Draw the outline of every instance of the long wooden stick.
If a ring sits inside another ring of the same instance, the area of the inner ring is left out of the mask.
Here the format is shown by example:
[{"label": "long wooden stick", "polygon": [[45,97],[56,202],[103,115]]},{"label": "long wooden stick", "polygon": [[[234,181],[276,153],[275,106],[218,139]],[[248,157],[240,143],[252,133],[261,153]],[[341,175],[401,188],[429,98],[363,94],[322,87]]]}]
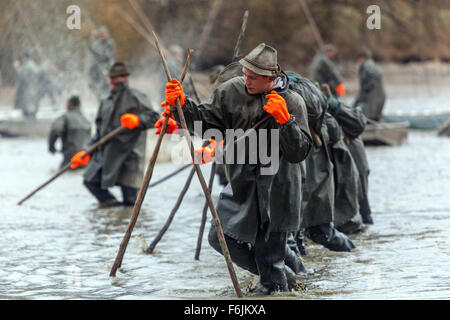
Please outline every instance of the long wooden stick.
[{"label": "long wooden stick", "polygon": [[198,42],[198,47],[196,48],[198,53],[195,60],[197,62],[202,59],[201,58],[203,53],[203,50],[206,44],[212,30],[214,23],[222,5],[223,0],[214,0],[214,1],[210,10],[209,13],[208,17]]},{"label": "long wooden stick", "polygon": [[185,165],[171,173],[166,176],[155,182],[150,184],[148,188],[150,189],[150,188],[154,187],[176,175],[182,171],[183,171],[187,168],[191,166],[191,164],[190,163]]},{"label": "long wooden stick", "polygon": [[186,192],[187,192],[192,180],[193,176],[195,172],[195,168],[193,167],[183,188],[178,198],[174,207],[169,215],[168,219],[163,227],[159,232],[148,248],[147,247],[146,253],[152,254],[156,246],[159,242],[165,233],[168,229],[176,213],[180,206]]},{"label": "long wooden stick", "polygon": [[145,30],[144,28],[134,21],[132,17],[125,12],[120,10],[114,10],[118,13],[138,32],[146,41],[154,47],[155,47],[154,43],[151,38]]},{"label": "long wooden stick", "polygon": [[[165,119],[162,126],[161,131],[156,144],[142,183],[138,194],[126,232],[120,245],[119,250],[109,275],[112,277],[115,277],[118,268],[120,267],[130,238],[140,212],[141,207],[152,176],[153,171],[159,151],[163,137],[166,131],[167,125],[170,115],[166,115]],[[189,50],[188,55],[182,74],[180,78],[180,82],[183,81],[190,63],[191,55]]]},{"label": "long wooden stick", "polygon": [[[203,236],[207,217],[208,205],[208,201],[205,201],[205,203],[203,209],[201,222],[197,241],[197,245],[195,254],[194,258],[195,260],[199,260]],[[209,182],[208,185],[208,189],[210,193],[212,192],[213,184],[215,176],[216,170],[216,163],[217,162],[213,161],[212,164]]]},{"label": "long wooden stick", "polygon": [[315,37],[319,50],[323,48],[324,44],[324,42],[310,10],[306,0],[299,0],[304,12],[313,32],[314,37]]},{"label": "long wooden stick", "polygon": [[192,87],[195,98],[197,103],[200,103],[201,101],[201,100],[199,96],[195,85],[192,77],[189,74],[188,78]]},{"label": "long wooden stick", "polygon": [[[242,297],[243,296],[235,273],[230,255],[225,239],[222,227],[216,210],[204,178],[199,165],[195,160],[195,153],[191,138],[189,133],[179,99],[176,99],[176,106],[185,137],[189,145],[191,153],[191,157],[193,160],[195,169],[204,193],[209,205],[210,210],[213,216],[213,220],[221,247],[235,291],[238,297]],[[152,31],[165,71],[167,76],[167,80],[170,81],[171,77],[166,61],[159,45],[159,41],[154,31]]]},{"label": "long wooden stick", "polygon": [[241,30],[235,47],[233,55],[232,62],[236,60],[239,56],[239,52],[242,41],[243,40],[247,24],[247,23],[249,12],[247,9],[244,13],[243,20],[241,27]]},{"label": "long wooden stick", "polygon": [[[105,136],[96,143],[89,148],[83,158],[88,155],[91,155],[96,149],[110,140],[119,134],[124,132],[129,129],[123,127],[118,127]],[[47,185],[65,172],[69,170],[72,163],[72,161],[62,168],[50,178],[35,189],[25,197],[16,204],[20,205],[35,194],[42,189]]]}]

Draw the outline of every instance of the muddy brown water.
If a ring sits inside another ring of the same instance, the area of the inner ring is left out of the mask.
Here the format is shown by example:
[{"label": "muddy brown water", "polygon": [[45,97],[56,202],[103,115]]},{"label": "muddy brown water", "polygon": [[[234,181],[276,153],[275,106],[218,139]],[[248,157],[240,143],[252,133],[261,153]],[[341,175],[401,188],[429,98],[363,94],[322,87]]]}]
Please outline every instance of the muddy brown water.
[{"label": "muddy brown water", "polygon": [[[157,247],[154,254],[148,255],[144,251],[163,225],[190,171],[184,171],[174,178],[148,192],[122,264],[116,278],[110,278],[109,273],[128,223],[131,210],[121,208],[99,209],[94,200],[82,184],[81,171],[65,174],[20,206],[15,205],[20,199],[56,171],[61,157],[48,154],[45,139],[0,138],[0,187],[1,215],[0,232],[2,236],[0,251],[0,299],[234,299],[235,294],[223,257],[210,248],[206,239],[209,223],[205,233],[200,260],[194,260],[196,242],[204,200],[199,182],[195,178],[170,228]],[[337,253],[308,242],[308,255],[302,258],[309,274],[297,276],[302,290],[294,292],[274,294],[270,299],[450,299],[450,139],[437,137],[435,132],[422,132],[412,131],[404,145],[397,147],[367,147],[371,169],[370,182],[370,196],[375,224],[362,233],[351,237],[357,247],[352,253]],[[242,269],[235,267],[245,296],[255,298],[247,289],[253,285],[258,279]],[[152,182],[165,175],[179,165],[159,163],[155,169]],[[213,196],[216,201],[221,187],[215,182]],[[204,175],[208,180],[210,167],[203,166]],[[119,198],[119,190],[112,189]]]}]

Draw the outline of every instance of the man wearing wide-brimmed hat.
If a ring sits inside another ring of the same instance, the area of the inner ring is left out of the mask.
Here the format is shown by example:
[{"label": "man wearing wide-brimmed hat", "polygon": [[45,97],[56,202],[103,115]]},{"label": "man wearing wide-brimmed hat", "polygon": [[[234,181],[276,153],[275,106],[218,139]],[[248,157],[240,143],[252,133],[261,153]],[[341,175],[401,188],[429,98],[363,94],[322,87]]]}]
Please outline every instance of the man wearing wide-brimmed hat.
[{"label": "man wearing wide-brimmed hat", "polygon": [[[307,122],[307,115],[303,99],[297,94],[288,89],[288,78],[282,71],[277,61],[277,51],[268,45],[261,43],[240,61],[242,76],[233,77],[218,86],[207,103],[197,104],[184,94],[181,84],[175,78],[166,84],[166,100],[161,104],[179,121],[178,115],[174,107],[176,99],[180,99],[189,130],[194,132],[194,121],[200,121],[204,133],[208,128],[220,131],[225,138],[226,167],[231,181],[221,193],[217,208],[232,259],[240,267],[260,276],[260,290],[267,294],[277,290],[288,290],[287,277],[292,278],[293,271],[297,273],[305,270],[300,258],[293,253],[286,244],[288,232],[296,231],[300,225],[301,189],[301,175],[299,163],[304,160],[309,153],[312,141]],[[251,148],[256,147],[247,140],[242,144],[245,150],[245,162],[230,161],[227,156],[233,147],[234,156],[239,151],[238,146],[233,143],[232,139],[227,140],[227,132],[231,129],[245,131],[269,116],[256,130],[258,137],[257,151]],[[278,170],[269,174],[264,172],[270,165],[260,157],[262,147],[269,144],[278,133],[279,153],[271,155],[279,164]],[[212,226],[208,238],[212,247],[221,252],[214,226]],[[259,155],[255,161],[250,161],[250,150]],[[261,132],[267,132],[266,138],[262,137]]]},{"label": "man wearing wide-brimmed hat", "polygon": [[[146,136],[145,130],[153,127],[161,116],[151,108],[146,95],[128,86],[128,78],[130,74],[125,64],[121,62],[115,62],[109,70],[109,75],[111,91],[108,97],[102,100],[95,120],[96,128],[95,134],[90,143],[90,146],[115,129],[122,126],[130,130],[120,134],[103,146],[94,152],[84,174],[84,184],[87,188],[97,199],[101,206],[107,206],[120,204],[130,206],[134,205],[143,177]],[[119,203],[107,189],[116,185],[121,187],[123,201]],[[75,164],[82,163],[80,152],[71,159]]]}]

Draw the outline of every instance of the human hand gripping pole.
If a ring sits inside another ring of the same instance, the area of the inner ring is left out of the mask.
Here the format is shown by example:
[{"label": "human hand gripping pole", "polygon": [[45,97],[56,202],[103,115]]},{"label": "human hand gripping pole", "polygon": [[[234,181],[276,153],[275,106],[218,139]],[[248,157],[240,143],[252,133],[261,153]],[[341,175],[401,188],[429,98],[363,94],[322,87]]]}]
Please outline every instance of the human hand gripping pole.
[{"label": "human hand gripping pole", "polygon": [[[177,124],[176,125],[176,121],[171,118],[170,117],[167,124],[166,133],[167,134],[171,134],[176,132],[179,128]],[[162,126],[165,120],[165,118],[161,118],[156,122],[154,126],[157,130],[156,130],[155,134],[160,134],[162,129]],[[165,115],[163,112],[163,116],[165,117]]]},{"label": "human hand gripping pole", "polygon": [[120,119],[122,127],[124,127],[130,130],[132,130],[139,126],[140,122],[139,118],[137,115],[130,113],[126,113],[122,115]]},{"label": "human hand gripping pole", "polygon": [[[112,131],[86,150],[82,157],[80,155],[79,160],[82,162],[87,160],[83,160],[83,156],[85,158],[93,153],[97,148],[106,143],[119,134],[124,132],[128,130],[127,128],[121,126]],[[30,193],[18,202],[18,205],[20,205],[35,194],[40,190],[53,181],[65,172],[69,170],[74,163],[72,161],[66,165],[62,168],[50,178],[46,181],[36,188]]]},{"label": "human hand gripping pole", "polygon": [[87,155],[85,150],[82,150],[74,155],[71,159],[71,163],[70,168],[72,169],[76,169],[81,166],[85,166],[89,163],[90,159],[90,155]]}]

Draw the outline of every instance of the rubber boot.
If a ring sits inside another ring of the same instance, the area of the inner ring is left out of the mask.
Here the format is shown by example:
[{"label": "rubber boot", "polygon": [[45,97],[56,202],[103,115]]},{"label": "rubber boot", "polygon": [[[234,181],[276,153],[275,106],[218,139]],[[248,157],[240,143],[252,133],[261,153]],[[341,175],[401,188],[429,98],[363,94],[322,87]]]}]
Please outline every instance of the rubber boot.
[{"label": "rubber boot", "polygon": [[296,243],[300,254],[303,256],[307,255],[306,246],[302,230],[299,230],[296,235],[295,238]]},{"label": "rubber boot", "polygon": [[368,224],[373,225],[374,223],[374,222],[371,216],[369,215],[364,215],[366,216],[362,216],[362,219],[364,224]]},{"label": "rubber boot", "polygon": [[307,228],[305,234],[309,238],[316,243],[322,245],[326,248],[333,251],[344,252],[350,252],[355,247],[351,240],[344,234],[335,229],[332,223],[327,224],[323,224],[316,226]]},{"label": "rubber boot", "polygon": [[131,187],[123,186],[121,186],[121,188],[123,200],[122,204],[125,206],[134,206],[137,198],[137,196],[139,189]]},{"label": "rubber boot", "polygon": [[106,208],[117,207],[122,205],[123,204],[119,202],[115,199],[108,199],[108,200],[101,202],[98,203],[98,207],[101,208]]},{"label": "rubber boot", "polygon": [[300,251],[295,240],[294,234],[293,233],[289,233],[287,241],[287,244],[291,250],[295,252],[296,254],[300,254]]},{"label": "rubber boot", "polygon": [[[253,246],[252,248],[246,243],[241,242],[234,239],[225,234],[224,236],[232,260],[235,264],[244,269],[252,273],[252,274],[259,275],[259,272],[256,264],[254,255],[255,255]],[[223,255],[220,244],[214,225],[212,224],[209,231],[208,238],[209,243],[215,250]]]},{"label": "rubber boot", "polygon": [[285,265],[291,269],[295,274],[303,273],[307,273],[306,268],[305,268],[301,259],[293,250],[292,251],[288,245],[286,246],[285,261]]},{"label": "rubber boot", "polygon": [[271,232],[266,242],[259,234],[254,247],[255,259],[257,267],[259,272],[261,285],[260,288],[270,294],[275,291],[286,291],[288,288],[285,270],[285,264],[287,241],[287,232]]},{"label": "rubber boot", "polygon": [[290,291],[296,288],[297,283],[296,279],[296,275],[294,271],[286,265],[285,267],[285,271],[287,282],[289,292]]},{"label": "rubber boot", "polygon": [[351,220],[336,228],[338,230],[346,235],[358,233],[364,231],[364,225],[363,223],[362,218],[358,213],[356,216],[351,219]]}]

